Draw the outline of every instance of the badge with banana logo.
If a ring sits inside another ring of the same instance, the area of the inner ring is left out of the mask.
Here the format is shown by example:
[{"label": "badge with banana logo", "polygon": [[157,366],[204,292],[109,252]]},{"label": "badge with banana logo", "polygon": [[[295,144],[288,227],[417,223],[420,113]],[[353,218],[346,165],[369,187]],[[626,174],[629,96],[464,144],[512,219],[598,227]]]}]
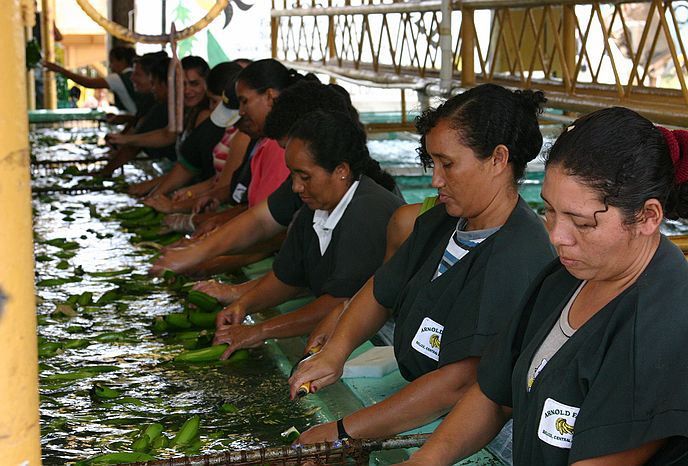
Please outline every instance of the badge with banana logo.
[{"label": "badge with banana logo", "polygon": [[558,418],[555,422],[555,427],[559,433],[563,435],[568,434],[573,434],[574,432],[574,428],[573,426],[568,424],[566,419],[562,418]]},{"label": "badge with banana logo", "polygon": [[440,347],[444,326],[428,317],[425,317],[421,323],[411,343],[412,348],[427,357],[435,361],[439,361]]},{"label": "badge with banana logo", "polygon": [[581,408],[562,403],[552,398],[547,398],[544,403],[537,434],[539,439],[548,444],[559,448],[570,449],[573,442],[575,423]]}]

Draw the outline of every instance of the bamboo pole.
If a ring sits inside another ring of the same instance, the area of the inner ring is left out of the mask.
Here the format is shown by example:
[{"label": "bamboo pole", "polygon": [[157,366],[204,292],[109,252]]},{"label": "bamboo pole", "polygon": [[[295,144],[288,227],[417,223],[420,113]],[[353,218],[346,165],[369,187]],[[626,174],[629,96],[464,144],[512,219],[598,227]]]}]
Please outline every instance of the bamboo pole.
[{"label": "bamboo pole", "polygon": [[352,453],[359,451],[372,451],[418,447],[422,446],[430,434],[415,434],[411,435],[403,435],[386,439],[376,440],[362,440],[336,441],[332,443],[327,442],[305,445],[254,449],[199,456],[178,458],[144,463],[148,466],[205,466],[253,463],[257,461],[266,462],[273,460],[295,459],[301,461],[305,457],[319,454]]},{"label": "bamboo pole", "polygon": [[452,38],[451,22],[452,10],[452,5],[451,0],[442,0],[441,12],[442,18],[439,26],[440,32],[441,65],[440,76],[440,86],[442,93],[448,96],[451,90],[453,73],[453,61]]},{"label": "bamboo pole", "polygon": [[576,22],[575,5],[563,5],[563,28],[562,32],[563,38],[564,63],[571,74],[571,87],[567,91],[571,93],[573,86],[576,81],[576,75],[574,74],[576,69],[576,44],[575,40]]},{"label": "bamboo pole", "polygon": [[[127,28],[104,17],[90,4],[89,0],[75,0],[81,9],[94,21],[114,37],[122,41],[134,43],[138,42],[152,44],[166,44],[169,38],[168,34],[153,35],[141,34],[131,31]],[[176,33],[177,42],[192,36],[206,27],[227,7],[229,0],[215,0],[215,3],[205,16],[192,25],[185,28]]]},{"label": "bamboo pole", "polygon": [[[42,34],[42,47],[45,60],[49,62],[55,62],[54,18],[55,20],[54,9],[55,4],[54,0],[42,0],[41,28]],[[43,97],[44,101],[44,108],[49,109],[57,109],[57,94],[55,76],[54,72],[44,69]]]},{"label": "bamboo pole", "polygon": [[[278,32],[279,30],[279,18],[271,16],[271,56],[273,59],[277,59]],[[275,10],[275,0],[272,0],[272,10]]]},{"label": "bamboo pole", "polygon": [[0,168],[0,208],[5,220],[0,231],[0,255],[2,262],[0,269],[0,338],[4,349],[0,354],[0,463],[8,465],[41,465],[38,400],[38,378],[32,231],[29,165],[28,122],[26,115],[24,44],[19,0],[6,0],[0,20],[0,59],[5,77],[0,86]]},{"label": "bamboo pole", "polygon": [[461,43],[461,86],[468,87],[475,85],[476,81],[474,69],[475,30],[474,19],[474,10],[469,8],[462,8]]}]

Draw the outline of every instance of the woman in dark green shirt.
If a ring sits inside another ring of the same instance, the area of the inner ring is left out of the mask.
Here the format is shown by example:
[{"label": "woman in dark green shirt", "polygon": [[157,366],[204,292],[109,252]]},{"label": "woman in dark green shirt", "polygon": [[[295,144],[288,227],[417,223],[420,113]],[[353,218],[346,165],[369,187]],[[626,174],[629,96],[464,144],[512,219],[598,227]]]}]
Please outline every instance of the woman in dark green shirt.
[{"label": "woman in dark green shirt", "polygon": [[514,465],[558,465],[615,466],[686,464],[688,449],[688,370],[684,355],[688,332],[688,265],[680,250],[659,232],[663,217],[685,217],[687,212],[685,183],[688,179],[688,132],[661,129],[631,110],[619,107],[598,111],[577,120],[558,138],[549,155],[542,192],[550,238],[561,257],[544,270],[532,287],[507,329],[495,339],[480,364],[477,382],[408,465],[449,464],[483,446],[511,416],[514,421]]},{"label": "woman in dark green shirt", "polygon": [[416,122],[421,136],[421,158],[433,166],[433,186],[438,189],[440,204],[419,217],[411,235],[395,254],[356,295],[340,319],[334,332],[321,352],[302,364],[290,381],[293,397],[302,384],[312,381],[311,390],[318,390],[334,381],[341,375],[344,362],[354,349],[378,330],[391,314],[395,321],[395,353],[402,375],[412,383],[382,402],[352,414],[337,423],[329,423],[310,429],[301,436],[302,443],[332,440],[344,436],[359,438],[385,437],[423,425],[446,413],[475,380],[478,361],[488,341],[505,326],[513,312],[513,303],[519,301],[541,268],[554,257],[543,223],[519,196],[517,186],[527,163],[538,155],[543,142],[536,117],[544,98],[541,92],[512,92],[496,85],[482,85],[450,99],[437,109],[428,111]]},{"label": "woman in dark green shirt", "polygon": [[[396,209],[404,202],[390,191],[395,182],[391,176],[381,171],[378,163],[370,157],[366,144],[366,135],[363,129],[345,113],[317,111],[303,116],[290,131],[285,155],[292,179],[292,188],[300,197],[304,204],[297,213],[271,271],[218,315],[215,343],[229,343],[223,358],[240,348],[261,345],[265,339],[290,337],[308,334],[323,317],[337,306],[353,296],[384,260],[387,223]],[[315,296],[315,300],[295,311],[252,326],[241,325],[246,315],[280,304],[299,295],[305,290]]]}]

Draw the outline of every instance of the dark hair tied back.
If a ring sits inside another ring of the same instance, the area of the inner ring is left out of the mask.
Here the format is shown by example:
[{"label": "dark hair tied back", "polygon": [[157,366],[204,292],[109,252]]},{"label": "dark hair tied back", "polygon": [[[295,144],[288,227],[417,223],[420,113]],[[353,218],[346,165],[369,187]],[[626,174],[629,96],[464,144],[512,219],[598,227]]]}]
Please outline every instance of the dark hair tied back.
[{"label": "dark hair tied back", "polygon": [[[259,93],[263,93],[270,88],[280,91],[297,82],[305,77],[292,69],[287,69],[283,64],[276,60],[272,59],[263,59],[251,63],[242,70],[237,77],[237,81],[241,81],[249,87]],[[317,78],[310,73],[306,78],[310,79]]]},{"label": "dark hair tied back", "polygon": [[473,150],[479,159],[489,158],[500,143],[509,149],[509,162],[512,167],[514,183],[522,178],[527,164],[539,154],[543,141],[537,118],[546,100],[543,92],[528,90],[511,91],[495,84],[484,84],[452,97],[435,109],[428,109],[416,119],[416,127],[421,136],[421,145],[417,151],[424,166],[432,166],[431,156],[426,150],[426,136],[442,120],[448,121],[451,128],[455,130],[459,141]]},{"label": "dark hair tied back", "polygon": [[561,134],[550,150],[545,167],[560,166],[568,173],[599,193],[600,199],[607,206],[612,206],[620,209],[627,224],[635,223],[646,201],[653,198],[659,200],[665,208],[665,216],[669,218],[686,217],[688,213],[688,191],[685,184],[677,185],[675,181],[675,170],[666,141],[660,129],[647,119],[627,108],[615,107],[593,112],[578,119]]},{"label": "dark hair tied back", "polygon": [[358,114],[351,104],[349,96],[345,90],[334,88],[330,85],[326,85],[318,81],[304,79],[282,91],[275,101],[266,119],[264,127],[264,135],[272,139],[278,140],[288,135],[290,128],[301,117],[312,111],[319,110],[334,112],[350,113],[353,120],[360,124]]},{"label": "dark hair tied back", "polygon": [[361,126],[352,120],[350,114],[341,112],[327,112],[320,110],[308,113],[297,121],[289,132],[289,137],[299,139],[305,142],[308,149],[316,164],[329,172],[333,172],[337,166],[343,163],[348,163],[354,179],[359,179],[361,175],[366,175],[382,186],[391,191],[395,189],[395,182],[391,175],[381,170],[379,163],[371,158],[367,146],[367,135]]}]

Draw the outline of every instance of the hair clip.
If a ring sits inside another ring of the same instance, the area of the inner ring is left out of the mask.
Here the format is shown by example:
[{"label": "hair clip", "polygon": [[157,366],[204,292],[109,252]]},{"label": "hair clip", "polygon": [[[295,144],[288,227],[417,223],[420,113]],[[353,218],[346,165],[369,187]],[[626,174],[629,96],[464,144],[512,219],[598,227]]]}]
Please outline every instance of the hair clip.
[{"label": "hair clip", "polygon": [[567,127],[566,132],[568,132],[574,129],[575,127],[575,125],[571,125]]}]

